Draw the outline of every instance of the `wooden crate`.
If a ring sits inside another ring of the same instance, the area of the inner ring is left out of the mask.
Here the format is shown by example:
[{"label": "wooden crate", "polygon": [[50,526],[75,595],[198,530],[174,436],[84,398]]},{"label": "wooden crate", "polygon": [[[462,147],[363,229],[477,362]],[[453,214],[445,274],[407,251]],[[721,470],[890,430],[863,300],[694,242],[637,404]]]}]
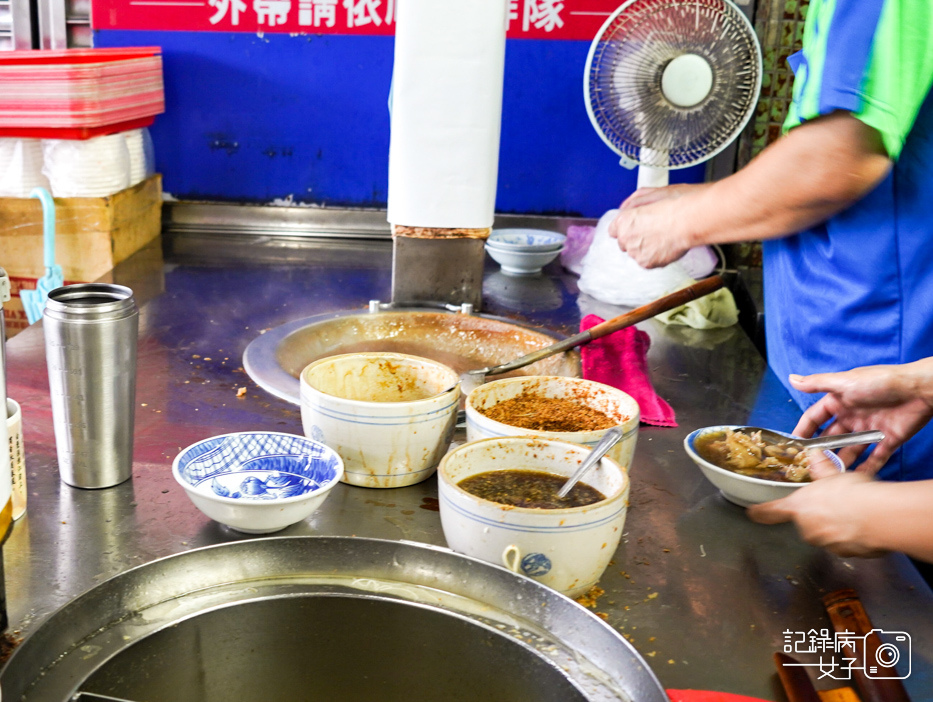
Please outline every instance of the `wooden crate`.
[{"label": "wooden crate", "polygon": [[[62,268],[65,282],[93,282],[157,237],[161,230],[161,209],[162,203],[161,176],[156,174],[137,185],[105,198],[56,198],[56,261]],[[13,299],[4,306],[8,333],[11,337],[28,325],[19,296],[20,289],[35,289],[35,280],[44,275],[41,203],[36,199],[0,198],[0,265],[10,275]]]}]

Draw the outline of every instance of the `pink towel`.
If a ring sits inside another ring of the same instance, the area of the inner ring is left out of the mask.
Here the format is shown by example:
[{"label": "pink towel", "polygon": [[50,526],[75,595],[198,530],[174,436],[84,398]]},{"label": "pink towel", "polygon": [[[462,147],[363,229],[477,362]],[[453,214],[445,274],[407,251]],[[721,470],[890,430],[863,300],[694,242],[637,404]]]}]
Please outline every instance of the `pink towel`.
[{"label": "pink towel", "polygon": [[[629,327],[588,343],[581,347],[583,377],[615,387],[631,395],[638,403],[642,422],[658,426],[676,427],[675,413],[669,404],[657,395],[649,378],[646,357],[650,342],[649,335],[633,327]],[[586,316],[581,322],[581,332],[604,322],[601,318],[592,314]]]}]

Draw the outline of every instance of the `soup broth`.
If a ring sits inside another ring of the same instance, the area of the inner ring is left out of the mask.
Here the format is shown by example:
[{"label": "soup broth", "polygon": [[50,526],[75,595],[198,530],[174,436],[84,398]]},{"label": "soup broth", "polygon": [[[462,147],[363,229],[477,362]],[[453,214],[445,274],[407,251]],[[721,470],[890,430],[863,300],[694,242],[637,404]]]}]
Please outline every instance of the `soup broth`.
[{"label": "soup broth", "polygon": [[607,499],[600,491],[582,482],[578,482],[565,498],[558,498],[557,493],[567,481],[567,477],[533,470],[504,470],[485,472],[471,476],[459,482],[458,486],[467,492],[483,499],[507,505],[526,508],[549,509],[561,509],[585,506]]},{"label": "soup broth", "polygon": [[751,434],[739,431],[727,430],[723,432],[711,432],[697,437],[694,444],[697,453],[707,461],[717,466],[746,476],[781,482],[811,482],[807,452],[789,444],[768,444],[761,439],[759,431]]}]

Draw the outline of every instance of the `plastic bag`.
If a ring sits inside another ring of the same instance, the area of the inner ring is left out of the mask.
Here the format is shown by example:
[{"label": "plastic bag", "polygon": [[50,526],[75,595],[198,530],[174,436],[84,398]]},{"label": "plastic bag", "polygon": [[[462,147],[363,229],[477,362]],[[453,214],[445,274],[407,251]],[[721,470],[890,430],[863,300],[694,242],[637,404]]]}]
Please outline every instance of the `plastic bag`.
[{"label": "plastic bag", "polygon": [[619,249],[617,240],[609,235],[609,227],[619,210],[610,210],[599,219],[592,243],[582,261],[582,270],[579,285],[580,290],[601,301],[613,304],[634,307],[648,303],[687,284],[693,279],[705,277],[716,267],[716,256],[706,247],[695,247],[679,260],[660,268],[644,269],[627,254]]},{"label": "plastic bag", "polygon": [[592,242],[596,227],[576,225],[572,225],[568,228],[566,241],[560,256],[560,260],[563,267],[577,275],[582,274],[582,262]]}]

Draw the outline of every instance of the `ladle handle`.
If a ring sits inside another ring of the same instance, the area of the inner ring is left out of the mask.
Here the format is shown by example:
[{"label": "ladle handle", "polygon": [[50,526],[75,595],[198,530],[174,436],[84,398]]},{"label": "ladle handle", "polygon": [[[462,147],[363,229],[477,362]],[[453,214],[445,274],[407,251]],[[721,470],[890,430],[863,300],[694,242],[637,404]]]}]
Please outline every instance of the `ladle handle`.
[{"label": "ladle handle", "polygon": [[712,293],[724,286],[724,281],[720,276],[715,275],[692,284],[624,314],[601,323],[587,330],[584,334],[589,334],[589,340],[597,339],[619,330],[633,325]]},{"label": "ladle handle", "polygon": [[617,426],[608,430],[600,441],[558,492],[557,497],[561,499],[565,498],[573,488],[596,463],[603,458],[608,451],[622,438],[623,434],[622,428]]},{"label": "ladle handle", "polygon": [[716,275],[664,296],[654,301],[599,324],[591,328],[552,345],[532,352],[513,361],[492,367],[482,372],[486,375],[497,375],[524,367],[539,360],[576,347],[624,328],[629,327],[716,291],[724,286],[724,281],[720,276]]},{"label": "ladle handle", "polygon": [[875,443],[884,440],[885,436],[883,432],[876,430],[866,430],[842,435],[838,435],[819,437],[812,439],[798,440],[800,445],[807,449],[825,449],[840,448],[848,446]]}]

